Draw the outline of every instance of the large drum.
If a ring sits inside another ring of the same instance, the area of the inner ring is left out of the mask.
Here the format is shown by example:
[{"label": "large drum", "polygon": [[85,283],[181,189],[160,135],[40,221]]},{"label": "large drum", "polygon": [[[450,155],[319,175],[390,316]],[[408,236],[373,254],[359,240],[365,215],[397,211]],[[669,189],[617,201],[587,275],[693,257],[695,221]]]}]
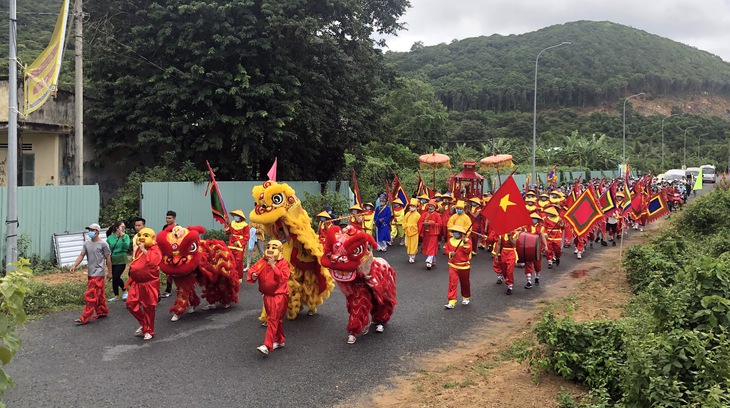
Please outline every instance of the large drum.
[{"label": "large drum", "polygon": [[517,250],[518,262],[522,263],[525,262],[532,262],[540,260],[542,252],[540,236],[524,232],[520,232],[518,235],[516,249]]}]

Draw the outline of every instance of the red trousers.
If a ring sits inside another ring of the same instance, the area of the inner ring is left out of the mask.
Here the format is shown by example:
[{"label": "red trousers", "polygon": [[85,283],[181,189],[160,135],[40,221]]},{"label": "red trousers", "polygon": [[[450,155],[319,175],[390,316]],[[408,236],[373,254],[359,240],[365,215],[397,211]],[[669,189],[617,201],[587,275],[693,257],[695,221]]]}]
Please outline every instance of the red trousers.
[{"label": "red trousers", "polygon": [[537,261],[531,262],[527,262],[525,265],[525,274],[538,273],[540,273],[542,269],[541,265],[542,257],[540,257]]},{"label": "red trousers", "polygon": [[506,248],[501,251],[501,255],[500,266],[502,273],[505,277],[505,281],[508,286],[514,283],[514,269],[517,258],[516,250],[513,248]]},{"label": "red trousers", "polygon": [[559,259],[562,254],[562,240],[548,240],[547,251],[547,256],[548,260],[552,260]]},{"label": "red trousers", "polygon": [[132,314],[142,327],[143,334],[150,334],[154,336],[155,307],[158,303],[159,289],[159,280],[155,280],[147,282],[141,283],[132,281],[131,285],[129,286],[128,297],[126,301],[127,310]]},{"label": "red trousers", "polygon": [[177,289],[176,292],[177,296],[173,305],[170,309],[170,312],[179,315],[183,314],[189,306],[197,307],[200,303],[200,299],[195,291],[195,274],[190,274],[185,276],[177,276],[173,277]]},{"label": "red trousers", "polygon": [[236,265],[235,269],[238,275],[237,274],[237,279],[240,280],[244,278],[245,278],[243,270],[244,270],[244,251],[241,250],[231,249],[231,253],[232,252],[235,259]]},{"label": "red trousers", "polygon": [[456,300],[457,296],[457,283],[461,288],[461,294],[463,298],[471,298],[470,289],[470,269],[457,269],[450,266],[449,269],[448,295],[448,300]]},{"label": "red trousers", "polygon": [[500,275],[503,273],[502,270],[501,261],[499,256],[495,255],[493,255],[492,261],[492,265],[494,270],[496,274]]},{"label": "red trousers", "polygon": [[576,245],[576,249],[580,252],[584,251],[585,245],[587,241],[586,237],[577,237],[577,235],[574,239],[574,244]]},{"label": "red trousers", "polygon": [[107,316],[109,312],[104,291],[105,284],[103,275],[98,277],[88,277],[87,290],[84,295],[84,299],[86,303],[85,307],[80,318],[83,323],[87,323],[93,316],[95,312],[97,317],[102,317]]},{"label": "red trousers", "polygon": [[340,289],[346,297],[346,304],[349,318],[346,330],[352,335],[359,335],[370,323],[371,316],[374,324],[384,324],[388,322],[392,314],[393,308],[377,302],[373,294],[373,290],[364,282],[350,282],[346,283],[340,282]]},{"label": "red trousers", "polygon": [[283,319],[287,312],[288,300],[288,294],[278,294],[276,295],[263,295],[264,308],[267,314],[267,327],[265,337],[264,344],[269,350],[273,350],[273,343],[275,342],[281,344],[285,342],[283,323]]}]

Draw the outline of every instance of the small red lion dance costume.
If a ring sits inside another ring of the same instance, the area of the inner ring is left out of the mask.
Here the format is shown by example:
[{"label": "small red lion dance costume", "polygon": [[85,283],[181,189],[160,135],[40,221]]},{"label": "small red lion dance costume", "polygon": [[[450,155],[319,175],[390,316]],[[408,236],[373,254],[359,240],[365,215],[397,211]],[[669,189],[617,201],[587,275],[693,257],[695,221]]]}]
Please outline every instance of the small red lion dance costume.
[{"label": "small red lion dance costume", "polygon": [[130,265],[128,286],[129,290],[126,305],[129,311],[141,325],[135,332],[135,336],[143,336],[144,340],[151,340],[154,336],[155,309],[158,303],[159,287],[159,265],[162,259],[162,255],[159,248],[155,242],[155,232],[150,228],[143,228],[136,235],[137,248],[133,260]]},{"label": "small red lion dance costume", "polygon": [[385,259],[373,257],[372,248],[378,245],[372,236],[355,228],[347,226],[341,229],[333,225],[327,232],[327,236],[324,245],[324,255],[321,259],[322,265],[330,269],[330,274],[337,282],[341,290],[346,297],[347,309],[350,315],[347,330],[349,334],[347,344],[355,344],[357,334],[367,334],[372,316],[372,323],[376,325],[376,332],[380,333],[384,332],[384,325],[391,319],[396,303],[396,272]]},{"label": "small red lion dance costume", "polygon": [[163,255],[160,267],[164,272],[173,277],[177,290],[177,296],[173,305],[170,310],[173,314],[172,321],[177,321],[190,305],[194,308],[200,304],[200,300],[195,291],[195,281],[205,288],[201,294],[212,306],[220,302],[226,309],[232,303],[237,303],[240,284],[237,271],[235,258],[225,242],[215,239],[201,240],[200,235],[205,233],[205,229],[200,226],[190,226],[186,228],[177,225],[170,231],[162,231],[157,236],[157,243]]}]

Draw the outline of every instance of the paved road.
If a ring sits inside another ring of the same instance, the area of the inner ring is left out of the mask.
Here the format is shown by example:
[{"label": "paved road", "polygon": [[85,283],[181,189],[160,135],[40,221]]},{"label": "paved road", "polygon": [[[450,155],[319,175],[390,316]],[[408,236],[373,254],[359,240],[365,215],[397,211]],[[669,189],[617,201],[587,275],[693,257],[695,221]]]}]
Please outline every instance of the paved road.
[{"label": "paved road", "polygon": [[[472,262],[472,304],[449,311],[444,309],[448,273],[444,256],[439,254],[437,267],[426,271],[421,254],[417,264],[408,265],[403,247],[397,246],[382,254],[398,272],[398,307],[384,334],[371,333],[359,339],[355,345],[347,345],[345,328],[347,320],[344,297],[337,289],[320,309],[320,314],[312,317],[302,315],[293,322],[285,321],[286,347],[264,358],[255,348],[263,342],[264,330],[256,319],[260,311],[260,296],[255,285],[243,285],[240,304],[225,311],[202,311],[172,323],[167,312],[172,299],[163,300],[158,308],[155,339],[147,343],[132,335],[138,324],[120,303],[110,303],[110,317],[78,328],[73,323],[79,311],[63,312],[31,323],[21,330],[23,347],[7,369],[17,386],[4,397],[9,407],[134,407],[179,406],[183,407],[284,406],[310,407],[331,406],[384,383],[389,376],[412,371],[414,358],[423,352],[445,347],[464,337],[470,328],[487,324],[509,308],[530,306],[566,278],[569,271],[581,268],[579,262],[568,248],[560,267],[543,273],[542,285],[525,291],[523,269],[517,269],[514,296],[504,296],[504,285],[496,285],[489,254],[481,250]],[[619,250],[598,245],[593,251]],[[587,250],[583,261],[591,259],[591,250]]]}]

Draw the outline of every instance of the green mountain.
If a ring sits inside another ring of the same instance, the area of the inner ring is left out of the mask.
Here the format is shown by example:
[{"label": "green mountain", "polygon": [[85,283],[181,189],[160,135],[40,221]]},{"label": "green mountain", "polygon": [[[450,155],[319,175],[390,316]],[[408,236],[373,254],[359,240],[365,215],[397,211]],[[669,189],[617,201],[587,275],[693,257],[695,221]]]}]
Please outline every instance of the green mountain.
[{"label": "green mountain", "polygon": [[642,92],[652,95],[678,95],[706,93],[730,96],[730,65],[715,55],[668,39],[626,26],[609,22],[579,21],[549,27],[521,35],[477,37],[440,45],[424,47],[416,44],[409,53],[386,52],[386,61],[403,76],[421,79],[433,85],[438,98],[451,110],[532,111],[533,101],[535,60],[541,49],[566,41],[572,44],[546,51],[540,56],[538,75],[538,103],[542,108],[587,107],[607,102],[613,103],[627,95]]}]

